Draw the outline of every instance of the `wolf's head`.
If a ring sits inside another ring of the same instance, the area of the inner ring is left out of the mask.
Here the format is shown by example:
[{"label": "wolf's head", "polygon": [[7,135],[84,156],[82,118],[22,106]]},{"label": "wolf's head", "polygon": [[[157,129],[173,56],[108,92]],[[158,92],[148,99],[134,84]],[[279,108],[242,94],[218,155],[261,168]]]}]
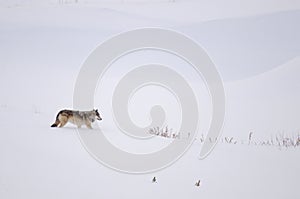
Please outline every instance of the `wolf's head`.
[{"label": "wolf's head", "polygon": [[98,111],[98,109],[93,109],[93,113],[95,114],[95,118],[98,120],[102,120],[102,119]]}]

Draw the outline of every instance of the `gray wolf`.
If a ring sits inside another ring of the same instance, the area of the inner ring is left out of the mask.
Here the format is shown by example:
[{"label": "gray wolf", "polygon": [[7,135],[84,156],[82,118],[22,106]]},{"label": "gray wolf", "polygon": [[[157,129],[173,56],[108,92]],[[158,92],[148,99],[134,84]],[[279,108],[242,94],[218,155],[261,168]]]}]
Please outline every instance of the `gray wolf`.
[{"label": "gray wolf", "polygon": [[94,109],[90,111],[85,111],[65,110],[60,110],[56,117],[55,123],[50,126],[53,127],[61,127],[65,126],[68,122],[75,124],[79,128],[81,128],[82,125],[86,125],[88,129],[89,128],[92,129],[91,123],[93,123],[96,119],[98,120],[102,120],[102,119],[98,111],[98,109]]}]

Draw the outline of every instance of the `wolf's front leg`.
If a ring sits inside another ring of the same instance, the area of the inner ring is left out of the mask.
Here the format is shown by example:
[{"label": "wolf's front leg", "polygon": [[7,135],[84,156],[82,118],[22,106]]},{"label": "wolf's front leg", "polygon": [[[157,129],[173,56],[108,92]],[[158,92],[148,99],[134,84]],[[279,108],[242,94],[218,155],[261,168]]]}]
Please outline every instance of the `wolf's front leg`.
[{"label": "wolf's front leg", "polygon": [[87,128],[92,129],[91,123],[86,123]]}]

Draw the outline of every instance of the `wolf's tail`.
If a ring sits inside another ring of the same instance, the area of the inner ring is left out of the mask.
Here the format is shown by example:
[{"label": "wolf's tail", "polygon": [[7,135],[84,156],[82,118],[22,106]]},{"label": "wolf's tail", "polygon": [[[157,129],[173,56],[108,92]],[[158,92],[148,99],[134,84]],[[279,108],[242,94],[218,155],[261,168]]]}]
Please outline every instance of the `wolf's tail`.
[{"label": "wolf's tail", "polygon": [[60,122],[58,118],[59,118],[60,112],[59,112],[56,117],[55,123],[50,126],[53,127],[57,127],[58,126]]}]

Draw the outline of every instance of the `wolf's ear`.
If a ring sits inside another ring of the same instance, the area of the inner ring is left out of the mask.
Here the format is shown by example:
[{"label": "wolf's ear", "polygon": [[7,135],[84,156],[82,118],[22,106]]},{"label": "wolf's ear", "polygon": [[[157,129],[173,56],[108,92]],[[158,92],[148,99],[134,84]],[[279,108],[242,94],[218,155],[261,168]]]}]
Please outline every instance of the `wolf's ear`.
[{"label": "wolf's ear", "polygon": [[98,112],[98,109],[96,109],[96,112]]}]

